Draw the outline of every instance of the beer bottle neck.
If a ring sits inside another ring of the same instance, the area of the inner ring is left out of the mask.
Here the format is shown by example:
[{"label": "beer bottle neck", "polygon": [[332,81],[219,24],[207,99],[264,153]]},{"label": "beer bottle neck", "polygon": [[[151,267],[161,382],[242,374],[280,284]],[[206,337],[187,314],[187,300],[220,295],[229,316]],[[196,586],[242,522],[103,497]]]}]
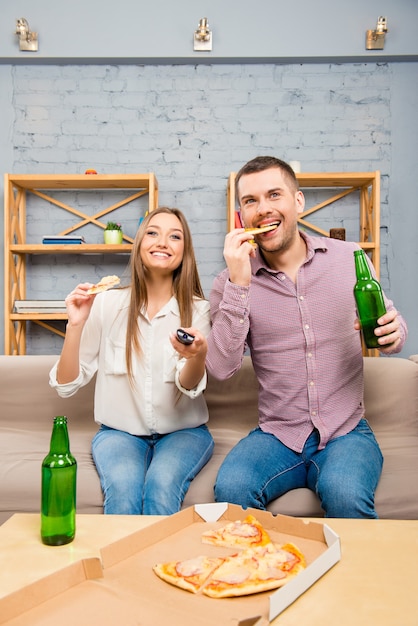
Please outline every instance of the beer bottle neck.
[{"label": "beer bottle neck", "polygon": [[365,254],[363,250],[354,251],[356,276],[358,280],[371,280],[372,276]]},{"label": "beer bottle neck", "polygon": [[67,422],[66,418],[61,416],[54,418],[54,421],[50,445],[50,454],[63,454],[69,452],[69,439],[67,426]]}]

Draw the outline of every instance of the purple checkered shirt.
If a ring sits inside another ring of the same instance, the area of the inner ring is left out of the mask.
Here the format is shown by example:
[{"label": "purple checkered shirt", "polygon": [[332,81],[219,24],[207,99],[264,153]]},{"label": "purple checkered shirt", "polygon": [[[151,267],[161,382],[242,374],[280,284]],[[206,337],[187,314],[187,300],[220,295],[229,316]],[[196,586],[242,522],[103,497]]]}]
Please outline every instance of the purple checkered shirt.
[{"label": "purple checkered shirt", "polygon": [[[230,282],[227,268],[216,278],[210,295],[212,328],[209,338],[207,370],[218,379],[226,379],[240,368],[245,350],[249,348],[254,368],[260,384],[259,399],[259,424],[262,430],[273,434],[291,449],[300,452],[313,429],[318,429],[322,449],[330,439],[346,434],[353,429],[364,415],[363,392],[363,364],[360,336],[353,328],[356,315],[353,287],[355,283],[354,250],[358,249],[358,244],[321,237],[313,237],[301,233],[307,244],[307,257],[297,274],[297,285],[282,271],[274,271],[267,267],[259,252],[252,261],[252,279],[250,287],[241,287]],[[400,317],[402,340],[394,352],[401,351],[407,334],[405,321]],[[387,309],[393,308],[393,303],[385,297]]]}]

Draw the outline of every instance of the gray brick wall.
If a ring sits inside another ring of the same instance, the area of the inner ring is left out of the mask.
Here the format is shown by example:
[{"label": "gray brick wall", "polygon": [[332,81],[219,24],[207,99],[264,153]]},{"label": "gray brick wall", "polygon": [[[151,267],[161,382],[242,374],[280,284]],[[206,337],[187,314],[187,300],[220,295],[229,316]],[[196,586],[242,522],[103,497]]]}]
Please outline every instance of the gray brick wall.
[{"label": "gray brick wall", "polygon": [[[382,236],[381,277],[384,289],[391,294],[387,257],[387,233],[390,228],[387,193],[391,159],[391,64],[357,64],[234,65],[86,66],[13,66],[13,101],[15,116],[13,130],[14,160],[13,173],[81,173],[91,166],[101,173],[155,172],[160,186],[160,203],[182,209],[187,216],[192,230],[203,286],[208,295],[214,277],[223,267],[222,247],[226,226],[226,184],[229,173],[257,154],[273,154],[287,160],[300,160],[303,171],[382,171],[381,232]],[[79,280],[92,280],[113,269],[108,258],[34,257],[29,272],[28,297],[63,297]],[[38,241],[43,234],[52,234],[62,228],[62,217],[56,209],[33,200],[29,205],[28,240]],[[357,239],[356,205],[351,202],[328,210],[319,220],[324,228],[345,226],[349,238]],[[28,353],[60,352],[61,339],[34,325],[28,344]],[[143,207],[140,203],[118,217],[127,233],[133,235]],[[104,201],[100,194],[78,193],[74,201],[85,211],[92,211]],[[102,234],[86,231],[88,241],[96,241]],[[117,272],[125,272],[126,260],[118,259]]]}]

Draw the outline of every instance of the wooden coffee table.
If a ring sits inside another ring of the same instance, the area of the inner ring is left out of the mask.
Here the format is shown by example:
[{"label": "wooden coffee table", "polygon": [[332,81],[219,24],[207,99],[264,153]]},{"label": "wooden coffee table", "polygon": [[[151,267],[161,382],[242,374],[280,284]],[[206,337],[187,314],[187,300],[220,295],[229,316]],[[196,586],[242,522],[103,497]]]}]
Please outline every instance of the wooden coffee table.
[{"label": "wooden coffee table", "polygon": [[[418,560],[418,520],[355,520],[331,519],[326,522],[341,538],[342,559],[336,565],[272,622],[273,626],[326,626],[330,625],[345,626],[418,626],[418,607],[416,565]],[[49,575],[58,569],[87,557],[98,556],[100,548],[157,521],[159,517],[83,515],[77,516],[77,535],[73,543],[55,548],[42,546],[39,537],[39,514],[16,514],[0,527],[0,599],[41,578]],[[6,621],[0,613],[0,624],[19,624],[19,618]],[[65,615],[60,622],[61,626],[66,626]]]}]

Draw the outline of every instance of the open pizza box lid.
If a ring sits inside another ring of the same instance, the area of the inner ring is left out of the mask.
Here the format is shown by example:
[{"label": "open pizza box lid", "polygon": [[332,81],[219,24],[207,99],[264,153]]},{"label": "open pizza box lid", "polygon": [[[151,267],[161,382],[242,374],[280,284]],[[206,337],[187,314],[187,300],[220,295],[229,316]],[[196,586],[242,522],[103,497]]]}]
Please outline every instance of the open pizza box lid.
[{"label": "open pizza box lid", "polygon": [[[171,626],[226,624],[233,626],[261,626],[267,624],[283,611],[341,559],[339,536],[325,524],[251,509],[245,510],[235,505],[219,503],[198,505],[184,510],[110,544],[101,549],[100,558],[89,558],[78,561],[1,599],[0,604],[0,624],[7,622],[11,626],[55,626],[58,619],[61,626],[69,626],[74,624],[99,623],[103,626],[114,626],[118,624],[125,626],[153,626],[169,622]],[[220,527],[229,521],[244,520],[250,513],[258,519],[276,543],[293,542],[305,555],[308,567],[275,592],[265,592],[237,598],[214,599],[182,590],[163,581],[154,574],[151,567],[156,563],[192,558],[201,555],[219,555],[219,547],[202,544],[201,535],[204,530]]]}]

